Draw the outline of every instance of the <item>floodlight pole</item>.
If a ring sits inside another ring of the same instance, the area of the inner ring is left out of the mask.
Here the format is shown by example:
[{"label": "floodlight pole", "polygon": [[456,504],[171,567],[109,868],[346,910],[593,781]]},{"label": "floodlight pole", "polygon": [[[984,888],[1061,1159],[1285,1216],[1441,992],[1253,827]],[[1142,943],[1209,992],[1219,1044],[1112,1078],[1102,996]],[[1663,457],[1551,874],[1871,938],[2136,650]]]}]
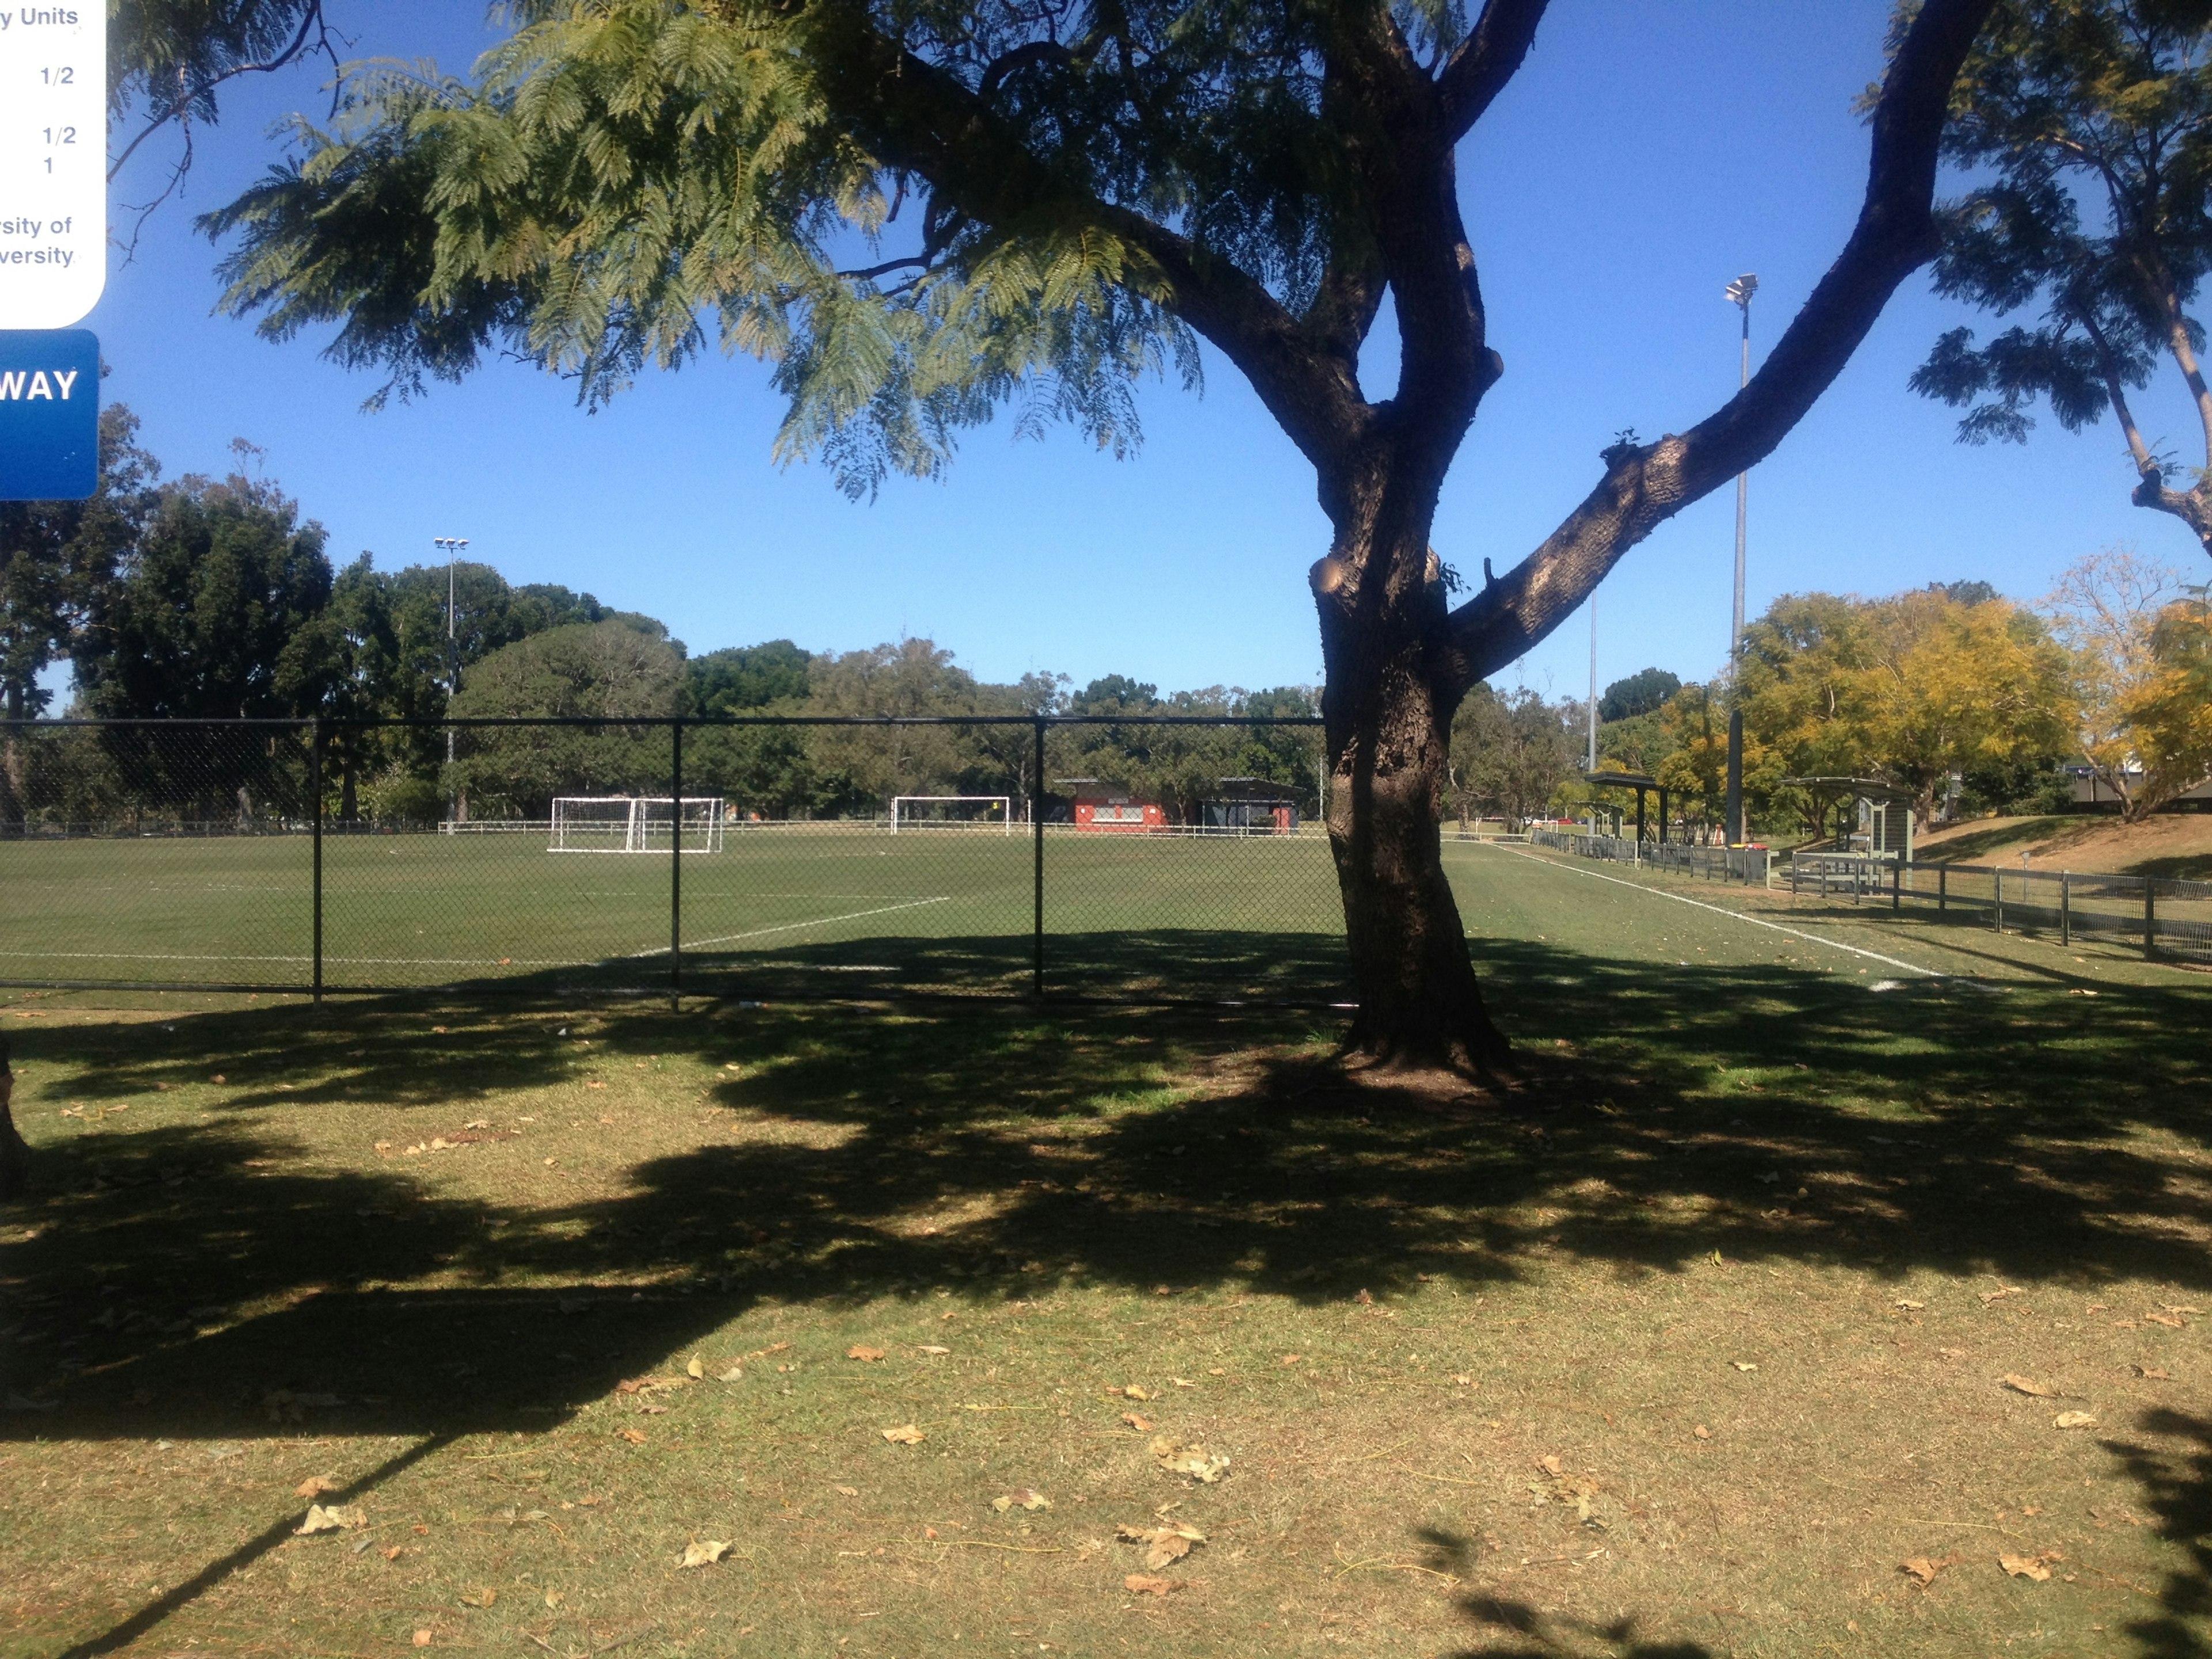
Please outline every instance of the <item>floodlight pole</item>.
[{"label": "floodlight pole", "polygon": [[[1588,744],[1586,771],[1594,773],[1597,768],[1597,638],[1595,592],[1588,600],[1590,631],[1589,700],[1586,707]],[[1596,814],[1594,797],[1589,823],[1589,832],[1594,837],[1596,832]]]},{"label": "floodlight pole", "polygon": [[[1729,665],[1730,696],[1724,817],[1727,840],[1731,846],[1747,842],[1742,793],[1743,726],[1737,685],[1744,634],[1748,469],[1738,474]],[[1759,284],[1756,275],[1746,273],[1727,286],[1725,295],[1741,312],[1740,390],[1748,386],[1750,358],[1749,307]]]},{"label": "floodlight pole", "polygon": [[[448,553],[448,686],[449,702],[458,693],[458,676],[455,572],[458,552],[469,545],[468,538],[434,538],[434,544]],[[447,729],[447,761],[449,767],[455,759],[453,729],[449,724]]]}]

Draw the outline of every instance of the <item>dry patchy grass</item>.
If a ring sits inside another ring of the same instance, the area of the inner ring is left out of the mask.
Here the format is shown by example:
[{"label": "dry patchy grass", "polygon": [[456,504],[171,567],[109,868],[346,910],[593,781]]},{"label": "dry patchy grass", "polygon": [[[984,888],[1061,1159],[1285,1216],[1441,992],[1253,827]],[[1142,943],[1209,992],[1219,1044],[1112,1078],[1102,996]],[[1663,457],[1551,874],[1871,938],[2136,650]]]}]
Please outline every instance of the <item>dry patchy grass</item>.
[{"label": "dry patchy grass", "polygon": [[[2212,1626],[2212,1402],[2205,1394],[2207,1146],[2203,988],[2108,977],[2093,1006],[2039,968],[2000,994],[1938,985],[1891,997],[1783,962],[1648,965],[1510,929],[1482,948],[1531,1065],[1517,1095],[1456,1102],[1343,1085],[1326,1060],[1333,1034],[1281,1018],[768,1009],[484,1011],[423,1005],[90,1012],[51,998],[13,1005],[38,1190],[0,1216],[5,1297],[0,1653],[375,1653],[452,1647],[562,1654],[1460,1653],[1594,1656],[2203,1653]],[[1213,1484],[1164,1468],[1158,1437],[1229,1460]],[[1118,1529],[1204,1534],[1157,1569]],[[298,1535],[314,1478],[353,1526]]]}]

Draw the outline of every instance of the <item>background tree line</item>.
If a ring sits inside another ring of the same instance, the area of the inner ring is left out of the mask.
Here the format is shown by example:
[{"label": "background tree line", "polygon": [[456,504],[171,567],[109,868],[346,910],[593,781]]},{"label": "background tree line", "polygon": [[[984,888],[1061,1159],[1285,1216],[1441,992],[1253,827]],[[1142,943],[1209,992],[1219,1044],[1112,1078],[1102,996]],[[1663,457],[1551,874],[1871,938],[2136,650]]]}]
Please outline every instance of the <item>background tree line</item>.
[{"label": "background tree line", "polygon": [[[0,504],[0,696],[10,721],[54,713],[53,669],[68,665],[71,714],[113,720],[326,718],[329,811],[340,822],[426,823],[447,813],[544,817],[554,794],[665,793],[670,785],[667,738],[620,724],[619,716],[1170,714],[1265,717],[1314,714],[1311,690],[1214,687],[1161,695],[1155,685],[1111,674],[1078,690],[1065,675],[1032,673],[1004,685],[979,680],[931,641],[911,639],[848,653],[810,653],[787,639],[691,655],[662,622],[554,584],[511,584],[488,563],[459,561],[450,572],[442,564],[380,570],[368,553],[334,567],[324,529],[258,470],[259,452],[240,441],[230,475],[163,479],[127,408],[105,411],[100,490],[87,502]],[[766,817],[874,814],[894,793],[1027,794],[1035,779],[1028,727],[698,727],[687,735],[685,786]],[[0,823],[105,820],[145,812],[203,821],[268,815],[306,798],[296,744],[127,731],[40,736],[9,728],[0,767]],[[1194,821],[1224,776],[1269,779],[1316,809],[1317,745],[1309,731],[1129,726],[1057,734],[1046,780],[1082,775],[1164,802],[1177,821]],[[461,731],[449,761],[442,720],[584,717],[610,725]],[[401,727],[347,724],[371,717],[418,721]]]},{"label": "background tree line", "polygon": [[[1874,778],[1909,791],[1923,828],[1939,817],[2064,810],[2073,800],[2069,769],[2086,769],[2131,822],[2149,815],[2212,776],[2212,607],[2174,571],[2119,547],[2079,559],[2037,605],[2018,605],[1981,581],[1941,584],[1877,599],[1817,592],[1779,597],[1748,629],[1736,680],[1683,684],[1656,668],[1611,685],[1600,700],[1599,768],[1646,773],[1668,787],[1693,832],[1717,823],[1724,792],[1728,714],[1739,702],[1745,714],[1745,790],[1755,824],[1769,836],[1822,836],[1849,830],[1827,817],[1836,797],[1785,782],[1788,778]],[[1557,786],[1545,804],[1571,816],[1600,795],[1579,782],[1582,703],[1546,707],[1527,692],[1513,699],[1474,700],[1455,730],[1468,744],[1469,803],[1508,816],[1528,816],[1540,799],[1541,759],[1510,796],[1498,781],[1505,753],[1550,757]]]}]

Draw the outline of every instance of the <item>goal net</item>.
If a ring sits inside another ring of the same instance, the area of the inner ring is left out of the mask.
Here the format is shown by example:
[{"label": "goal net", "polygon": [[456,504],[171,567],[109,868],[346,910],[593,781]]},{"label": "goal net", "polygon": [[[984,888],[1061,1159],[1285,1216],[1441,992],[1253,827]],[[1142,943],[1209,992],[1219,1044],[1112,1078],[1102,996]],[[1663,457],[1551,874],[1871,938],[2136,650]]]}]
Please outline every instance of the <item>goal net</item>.
[{"label": "goal net", "polygon": [[948,829],[988,829],[1011,835],[1013,830],[1012,800],[1010,796],[933,795],[903,795],[892,798],[890,821],[891,832]]},{"label": "goal net", "polygon": [[722,797],[684,797],[679,805],[673,797],[601,796],[556,798],[553,802],[549,851],[617,853],[720,852],[723,846],[725,805]]}]

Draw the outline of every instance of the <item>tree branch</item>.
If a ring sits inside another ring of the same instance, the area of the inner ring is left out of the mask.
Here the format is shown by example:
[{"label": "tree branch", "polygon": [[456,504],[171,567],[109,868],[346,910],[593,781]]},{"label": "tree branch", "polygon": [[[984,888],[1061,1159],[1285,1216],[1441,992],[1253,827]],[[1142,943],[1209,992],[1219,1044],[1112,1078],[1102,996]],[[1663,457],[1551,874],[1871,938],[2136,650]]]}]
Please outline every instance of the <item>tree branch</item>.
[{"label": "tree branch", "polygon": [[927,179],[933,191],[969,218],[1012,234],[1025,224],[1086,226],[1104,232],[1141,256],[1162,280],[1156,299],[1218,349],[1245,374],[1271,413],[1325,479],[1342,474],[1348,448],[1372,418],[1353,377],[1261,283],[1234,264],[1142,214],[1106,201],[1044,166],[1003,117],[962,82],[878,30],[864,5],[842,1],[817,9],[817,57],[824,92],[866,134],[880,162]]},{"label": "tree branch", "polygon": [[1904,278],[1934,256],[1939,242],[1930,204],[1952,86],[1995,0],[1926,0],[1896,52],[1873,112],[1869,183],[1860,216],[1845,246],[1748,385],[1714,414],[1684,434],[1650,445],[1610,451],[1604,478],[1548,539],[1496,584],[1450,614],[1449,625],[1464,684],[1493,673],[1540,641],[1582,605],[1618,560],[1666,520],[1768,455],[1834,380]]},{"label": "tree branch", "polygon": [[1487,0],[1475,25],[1437,77],[1437,86],[1449,132],[1455,141],[1468,132],[1521,67],[1550,0]]}]

